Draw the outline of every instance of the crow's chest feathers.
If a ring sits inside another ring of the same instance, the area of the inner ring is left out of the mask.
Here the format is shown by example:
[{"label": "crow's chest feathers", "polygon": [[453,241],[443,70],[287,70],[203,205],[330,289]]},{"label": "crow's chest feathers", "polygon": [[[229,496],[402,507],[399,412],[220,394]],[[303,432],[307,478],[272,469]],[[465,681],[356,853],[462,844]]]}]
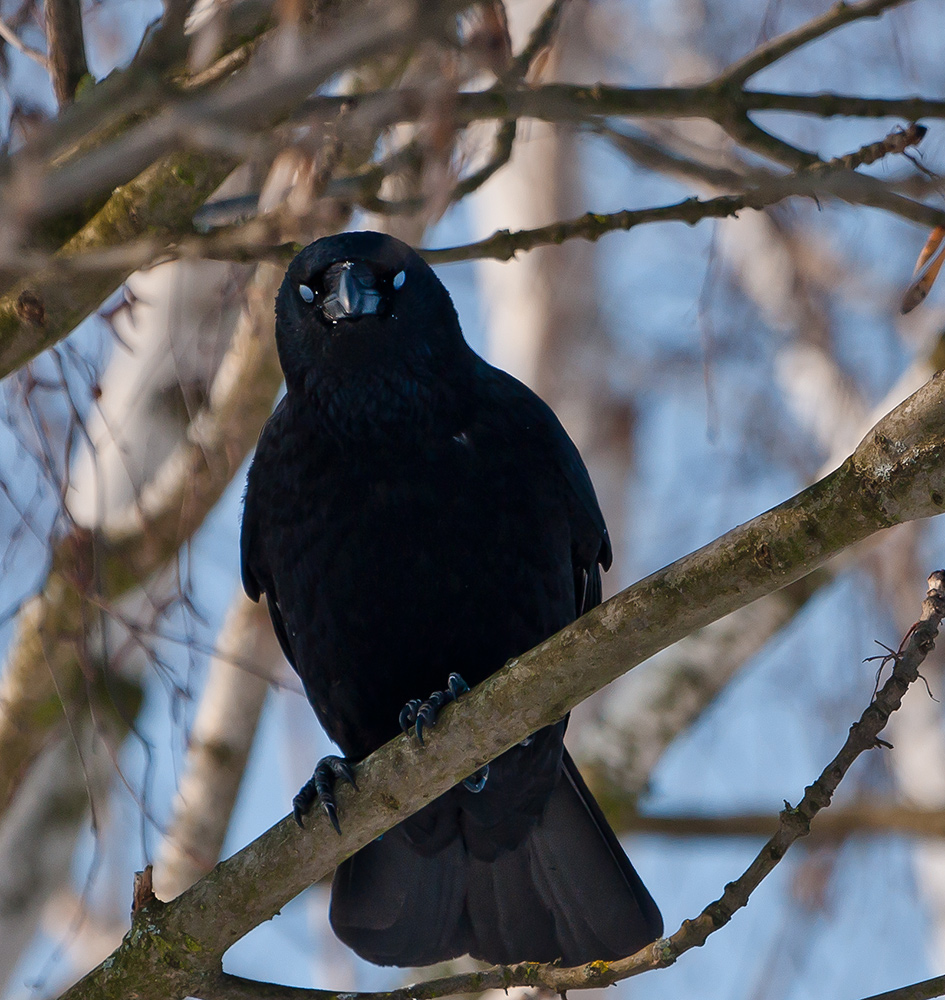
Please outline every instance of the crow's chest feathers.
[{"label": "crow's chest feathers", "polygon": [[327,442],[333,442],[355,457],[362,453],[366,456],[379,446],[396,445],[410,451],[412,441],[417,449],[441,436],[444,429],[460,419],[441,385],[418,377],[408,370],[359,373],[356,378],[329,372],[322,373],[307,388],[309,416],[317,435]]}]

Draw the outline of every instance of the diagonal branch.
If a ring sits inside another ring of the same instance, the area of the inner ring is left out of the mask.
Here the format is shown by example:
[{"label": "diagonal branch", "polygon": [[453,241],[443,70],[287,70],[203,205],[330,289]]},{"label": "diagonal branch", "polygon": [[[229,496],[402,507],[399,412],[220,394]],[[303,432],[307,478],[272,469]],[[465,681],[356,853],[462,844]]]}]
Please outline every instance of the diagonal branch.
[{"label": "diagonal branch", "polygon": [[[338,799],[346,827],[335,837],[324,815],[315,816],[310,829],[300,832],[287,817],[170,903],[154,900],[140,911],[120,949],[65,994],[70,999],[138,995],[141,999],[200,994],[201,985],[216,981],[220,958],[230,945],[363,845],[424,806],[463,777],[541,727],[560,718],[596,690],[680,637],[806,574],[849,545],[895,523],[933,515],[945,509],[945,374],[936,376],[877,424],[839,469],[800,494],[626,590],[526,654],[513,661],[443,713],[434,735],[423,748],[404,736],[386,745],[358,767],[358,794],[342,787]],[[415,781],[416,768],[423,766],[424,782]],[[168,952],[176,959],[169,969]]]},{"label": "diagonal branch", "polygon": [[[184,154],[164,158],[135,179],[114,192],[105,205],[59,253],[67,259],[70,254],[117,247],[146,234],[152,239],[167,241],[188,227],[193,214],[233,168],[236,162],[220,155]],[[54,257],[47,268],[18,283],[0,299],[0,378],[4,377],[64,338],[135,270],[135,263],[120,260],[78,279],[64,280]],[[9,276],[0,257],[0,278],[9,289]]]},{"label": "diagonal branch", "polygon": [[[908,687],[917,679],[919,668],[932,648],[945,612],[945,569],[931,574],[921,616],[904,639],[897,653],[889,655],[894,664],[891,677],[850,730],[843,747],[809,788],[796,808],[787,805],[780,815],[777,830],[740,877],[726,886],[722,897],[705,908],[694,920],[686,920],[673,936],[657,940],[633,956],[611,962],[597,961],[567,969],[551,964],[526,963],[428,981],[388,992],[351,994],[351,1000],[430,1000],[447,995],[521,986],[538,987],[560,995],[569,989],[604,988],[631,976],[673,964],[684,952],[703,945],[710,935],[725,925],[737,910],[747,905],[750,895],[770,873],[796,840],[809,834],[813,818],[830,803],[837,788],[858,755],[884,743],[878,738],[892,712],[897,710]],[[202,1000],[251,1000],[265,996],[278,1000],[310,1000],[327,996],[326,991],[302,991],[251,982],[222,974],[217,981],[198,993]]]},{"label": "diagonal branch", "polygon": [[[928,1000],[945,995],[945,976],[938,976],[912,985],[870,996],[865,1000]],[[272,1000],[278,1000],[277,996]]]},{"label": "diagonal branch", "polygon": [[4,19],[0,17],[0,37],[22,54],[33,60],[45,69],[49,69],[49,62],[45,53],[26,44],[8,24]]},{"label": "diagonal branch", "polygon": [[858,3],[837,2],[824,14],[759,46],[746,56],[729,66],[719,77],[719,83],[730,87],[740,87],[752,76],[792,52],[842,26],[861,19],[879,17],[887,10],[901,5],[907,0],[864,0]]}]

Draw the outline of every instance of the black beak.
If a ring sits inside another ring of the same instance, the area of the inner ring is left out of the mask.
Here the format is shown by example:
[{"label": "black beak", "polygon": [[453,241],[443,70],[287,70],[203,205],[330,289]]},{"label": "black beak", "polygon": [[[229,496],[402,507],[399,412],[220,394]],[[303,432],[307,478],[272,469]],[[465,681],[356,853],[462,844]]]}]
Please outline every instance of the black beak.
[{"label": "black beak", "polygon": [[380,308],[382,296],[376,285],[376,278],[370,268],[362,262],[346,261],[340,264],[334,265],[325,273],[325,295],[322,305],[323,314],[332,322],[337,322],[343,319],[354,319],[367,315],[376,315]]}]

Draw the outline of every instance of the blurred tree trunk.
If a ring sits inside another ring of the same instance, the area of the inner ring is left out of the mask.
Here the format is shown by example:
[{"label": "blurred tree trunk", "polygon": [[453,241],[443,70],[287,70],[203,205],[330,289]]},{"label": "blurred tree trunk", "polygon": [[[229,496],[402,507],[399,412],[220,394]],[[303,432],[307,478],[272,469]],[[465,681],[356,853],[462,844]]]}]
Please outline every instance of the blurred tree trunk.
[{"label": "blurred tree trunk", "polygon": [[[633,404],[611,377],[618,349],[601,314],[595,244],[575,239],[560,247],[540,248],[510,264],[482,263],[479,270],[488,326],[488,353],[491,361],[524,381],[552,406],[579,448],[591,474],[613,543],[616,563],[603,584],[608,595],[622,586],[621,560],[626,532],[626,492],[632,457]],[[587,204],[579,136],[573,130],[527,121],[509,167],[491,179],[476,200],[475,217],[478,229],[524,228],[578,215]],[[542,80],[581,79],[588,56],[584,23],[593,6],[586,0],[577,0],[566,5],[556,42],[542,72]],[[510,29],[517,52],[547,3],[530,1],[510,6]]]},{"label": "blurred tree trunk", "polygon": [[[249,267],[212,262],[168,264],[134,276],[128,283],[128,303],[112,315],[117,341],[112,360],[100,382],[101,395],[85,426],[93,450],[83,450],[70,478],[68,509],[77,523],[92,530],[130,507],[186,436],[192,415],[204,404],[231,337]],[[121,602],[122,624],[106,613],[100,616],[101,634],[88,636],[102,683],[88,690],[99,693],[98,703],[80,705],[68,728],[60,727],[29,774],[0,830],[0,881],[9,895],[29,872],[28,907],[0,906],[0,970],[7,975],[30,940],[46,906],[68,884],[75,841],[93,806],[96,836],[105,837],[112,814],[107,793],[117,777],[115,762],[149,675],[148,643],[129,642],[129,627],[150,635],[165,608],[180,594],[180,579],[170,568]],[[110,702],[116,690],[139,691],[134,708],[127,702],[118,713]],[[71,943],[75,934],[60,930]]]}]

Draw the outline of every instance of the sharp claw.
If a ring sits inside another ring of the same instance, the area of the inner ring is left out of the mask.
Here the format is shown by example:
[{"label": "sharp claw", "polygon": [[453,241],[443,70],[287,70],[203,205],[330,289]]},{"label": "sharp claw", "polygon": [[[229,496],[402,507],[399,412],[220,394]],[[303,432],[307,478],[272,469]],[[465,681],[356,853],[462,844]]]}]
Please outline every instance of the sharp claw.
[{"label": "sharp claw", "polygon": [[459,673],[453,672],[448,676],[448,689],[454,699],[458,697],[462,694],[468,693],[470,689],[468,685]]},{"label": "sharp claw", "polygon": [[407,734],[413,728],[419,742],[423,745],[423,730],[433,728],[440,710],[447,704],[470,690],[463,678],[456,672],[449,674],[447,690],[434,692],[424,701],[415,699],[408,702],[401,711],[399,718],[401,728]]},{"label": "sharp claw", "polygon": [[343,758],[328,756],[318,762],[312,776],[293,799],[293,816],[299,827],[304,829],[304,816],[308,814],[316,801],[320,801],[336,832],[341,833],[334,796],[334,786],[337,779],[341,778],[357,789],[355,774],[349,763]]},{"label": "sharp claw", "polygon": [[341,829],[337,814],[336,808],[333,801],[323,797],[321,801],[324,810],[337,834],[341,835]]},{"label": "sharp claw", "polygon": [[300,828],[304,829],[304,817],[310,810],[312,805],[318,796],[316,778],[314,773],[311,779],[309,779],[293,799],[293,816],[297,824]]},{"label": "sharp claw", "polygon": [[489,773],[489,765],[485,765],[463,781],[463,784],[471,793],[476,794],[482,791],[486,785]]},{"label": "sharp claw", "polygon": [[421,703],[418,699],[411,699],[402,709],[399,717],[399,721],[401,728],[404,733],[409,733],[410,728],[416,722],[416,715]]},{"label": "sharp claw", "polygon": [[337,768],[337,774],[348,783],[357,791],[358,787],[354,771],[353,770],[346,761],[339,761]]},{"label": "sharp claw", "polygon": [[436,725],[437,714],[442,703],[440,699],[432,697],[421,706],[417,713],[417,719],[415,728],[417,736],[421,744],[423,744],[422,732],[424,728],[432,728]]}]

